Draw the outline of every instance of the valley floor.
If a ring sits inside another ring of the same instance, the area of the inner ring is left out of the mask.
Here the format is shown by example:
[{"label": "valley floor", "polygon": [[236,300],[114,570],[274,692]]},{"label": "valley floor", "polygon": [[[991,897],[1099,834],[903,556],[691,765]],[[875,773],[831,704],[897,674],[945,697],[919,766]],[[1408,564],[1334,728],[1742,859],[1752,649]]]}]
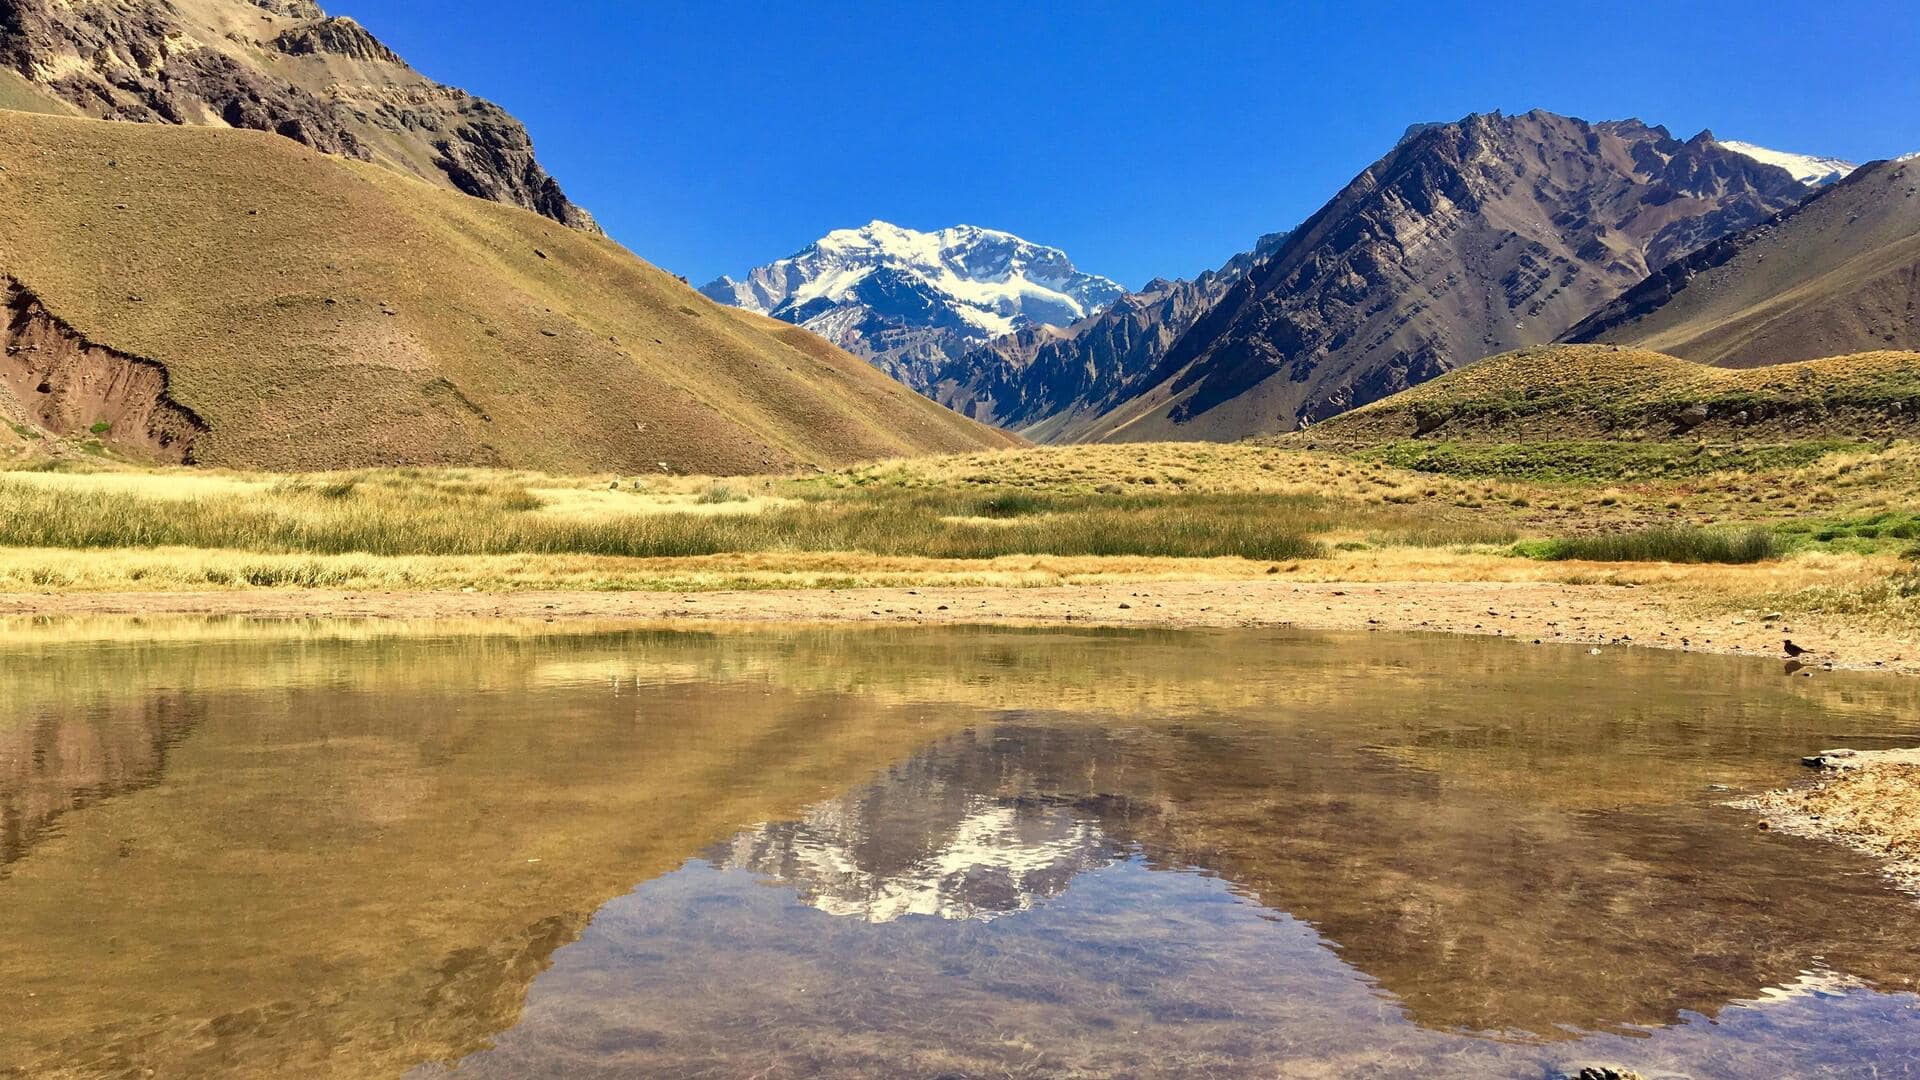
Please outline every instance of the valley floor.
[{"label": "valley floor", "polygon": [[565,477],[473,470],[392,469],[294,476],[120,467],[109,461],[22,461],[0,475],[0,613],[197,612],[260,616],[495,617],[1074,623],[1137,626],[1292,626],[1313,629],[1476,633],[1542,641],[1779,655],[1789,635],[1811,651],[1805,671],[1830,665],[1920,674],[1920,446],[1829,442],[1789,444],[1536,443],[1504,448],[1441,444],[1337,454],[1285,446],[1156,444],[1041,448],[886,462],[829,473],[781,477]]}]

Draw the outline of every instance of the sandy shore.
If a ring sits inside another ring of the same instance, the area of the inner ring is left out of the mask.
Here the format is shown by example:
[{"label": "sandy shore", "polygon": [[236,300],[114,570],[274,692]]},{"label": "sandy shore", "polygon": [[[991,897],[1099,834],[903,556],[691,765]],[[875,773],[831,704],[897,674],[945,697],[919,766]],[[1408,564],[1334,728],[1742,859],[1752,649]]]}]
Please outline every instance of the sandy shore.
[{"label": "sandy shore", "polygon": [[667,592],[345,592],[261,589],[206,592],[0,593],[0,615],[109,614],[200,614],[278,618],[463,618],[628,619],[646,621],[808,622],[841,621],[911,624],[1054,624],[1157,627],[1290,627],[1310,630],[1460,633],[1545,642],[1656,648],[1779,657],[1786,635],[1809,649],[1807,675],[1830,667],[1920,674],[1920,649],[1908,641],[1868,629],[1728,614],[1692,614],[1682,597],[1653,587],[1544,582],[1317,582],[1243,580],[1121,582],[1034,588],[946,587]]},{"label": "sandy shore", "polygon": [[1838,751],[1829,758],[1835,766],[1824,769],[1816,782],[1766,794],[1738,804],[1759,813],[1767,826],[1796,835],[1840,843],[1880,859],[1889,877],[1910,891],[1920,893],[1920,749],[1874,751]]}]

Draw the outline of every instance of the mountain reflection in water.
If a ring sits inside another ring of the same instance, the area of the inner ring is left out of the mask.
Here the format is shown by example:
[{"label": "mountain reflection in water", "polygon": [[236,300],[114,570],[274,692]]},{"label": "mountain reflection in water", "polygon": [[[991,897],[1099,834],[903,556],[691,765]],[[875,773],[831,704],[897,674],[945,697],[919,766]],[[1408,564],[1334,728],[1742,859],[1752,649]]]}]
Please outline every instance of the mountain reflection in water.
[{"label": "mountain reflection in water", "polygon": [[1724,801],[1796,778],[1798,754],[1841,742],[1871,746],[1920,738],[1920,691],[1893,678],[1782,679],[1767,665],[1726,659],[1431,638],[980,630],[370,632],[352,627],[13,631],[0,624],[0,912],[0,1074],[185,1075],[468,1073],[475,1075],[1539,1075],[1570,1060],[1600,1058],[1701,1076],[1907,1074],[1919,1043],[1920,907],[1848,852],[1760,831]]},{"label": "mountain reflection in water", "polygon": [[1027,800],[1004,803],[975,797],[944,827],[936,845],[882,866],[868,866],[862,857],[876,834],[860,817],[866,808],[832,801],[810,808],[800,821],[760,825],[710,852],[707,858],[718,866],[747,869],[792,883],[808,904],[828,913],[884,923],[909,914],[982,921],[1031,908],[1036,902],[1063,892],[1080,872],[1110,863],[1119,853],[1093,823],[1077,816],[1071,807]]}]

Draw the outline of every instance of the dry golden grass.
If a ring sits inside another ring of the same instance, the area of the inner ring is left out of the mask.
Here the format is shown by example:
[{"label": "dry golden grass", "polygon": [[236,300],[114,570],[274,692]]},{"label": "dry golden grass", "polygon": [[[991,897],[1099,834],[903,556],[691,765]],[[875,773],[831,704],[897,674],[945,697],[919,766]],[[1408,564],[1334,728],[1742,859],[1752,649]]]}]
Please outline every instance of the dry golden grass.
[{"label": "dry golden grass", "polygon": [[[305,588],[347,591],[595,591],[952,586],[1010,587],[1164,581],[1593,583],[1643,587],[1673,609],[1709,618],[1773,610],[1835,626],[1874,627],[1897,638],[1920,626],[1920,599],[1900,537],[1920,524],[1901,515],[1920,503],[1920,450],[1906,444],[1832,452],[1808,465],[1612,483],[1505,481],[1415,473],[1376,462],[1264,445],[1140,445],[1036,448],[881,462],[824,474],[735,478],[562,476],[472,469],[338,472],[290,477],[184,471],[0,474],[0,525],[14,546],[0,549],[0,592]],[[1607,534],[1675,523],[1770,530],[1784,555],[1746,567],[1516,558],[1514,542]],[[1181,522],[1184,532],[1161,534],[1160,522]]]},{"label": "dry golden grass", "polygon": [[528,212],[460,195],[374,166],[321,156],[275,134],[0,114],[0,272],[22,281],[61,319],[94,341],[167,366],[173,395],[210,424],[193,450],[202,463],[282,470],[413,464],[516,466],[554,472],[768,472],[899,455],[1009,445],[1013,438],[953,414],[797,328],[717,305],[610,241],[585,235]]}]

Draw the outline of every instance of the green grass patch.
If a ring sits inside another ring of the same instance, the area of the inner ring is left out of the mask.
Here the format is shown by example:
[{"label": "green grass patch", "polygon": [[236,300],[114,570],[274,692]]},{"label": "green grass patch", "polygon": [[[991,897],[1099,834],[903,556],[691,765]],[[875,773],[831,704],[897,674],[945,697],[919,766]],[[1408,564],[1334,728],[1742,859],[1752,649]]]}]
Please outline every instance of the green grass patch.
[{"label": "green grass patch", "polygon": [[1848,517],[1792,521],[1775,526],[1783,539],[1793,547],[1859,554],[1877,554],[1891,551],[1904,552],[1914,549],[1913,541],[1920,540],[1920,510],[1902,509]]},{"label": "green grass patch", "polygon": [[1675,442],[1631,442],[1596,440],[1550,440],[1533,442],[1486,444],[1405,440],[1360,451],[1355,457],[1417,472],[1468,478],[1494,478],[1551,482],[1611,482],[1647,478],[1676,478],[1702,475],[1725,470],[1753,471],[1801,467],[1834,452],[1860,448],[1853,442],[1828,440],[1769,445],[1709,445]]},{"label": "green grass patch", "polygon": [[1753,563],[1780,556],[1785,547],[1773,531],[1760,528],[1727,529],[1653,528],[1628,532],[1524,542],[1513,547],[1516,554],[1545,561],[1584,560],[1610,562],[1723,563],[1738,564]]}]

